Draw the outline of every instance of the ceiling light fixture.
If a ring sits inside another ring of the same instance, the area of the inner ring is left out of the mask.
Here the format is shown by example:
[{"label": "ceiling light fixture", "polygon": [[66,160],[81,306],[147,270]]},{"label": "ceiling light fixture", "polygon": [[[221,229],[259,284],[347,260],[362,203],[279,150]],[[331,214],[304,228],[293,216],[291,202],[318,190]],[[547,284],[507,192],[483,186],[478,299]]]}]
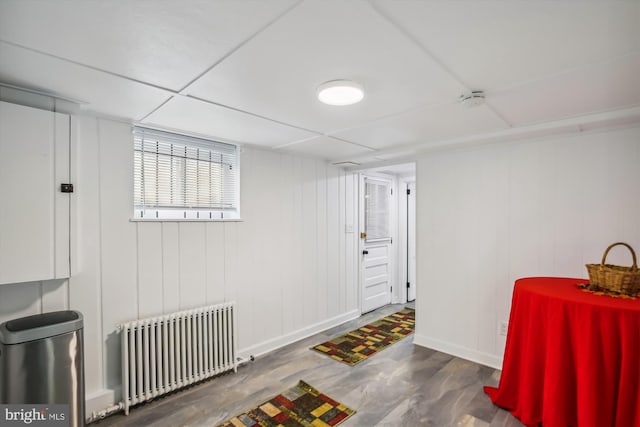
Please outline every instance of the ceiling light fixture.
[{"label": "ceiling light fixture", "polygon": [[479,106],[483,104],[485,100],[485,95],[483,91],[470,91],[460,95],[459,100],[461,104],[468,108],[471,108]]},{"label": "ceiling light fixture", "polygon": [[363,99],[364,95],[363,87],[358,83],[348,80],[333,80],[321,84],[317,89],[317,96],[320,101],[328,105],[341,106],[349,105],[357,103]]}]

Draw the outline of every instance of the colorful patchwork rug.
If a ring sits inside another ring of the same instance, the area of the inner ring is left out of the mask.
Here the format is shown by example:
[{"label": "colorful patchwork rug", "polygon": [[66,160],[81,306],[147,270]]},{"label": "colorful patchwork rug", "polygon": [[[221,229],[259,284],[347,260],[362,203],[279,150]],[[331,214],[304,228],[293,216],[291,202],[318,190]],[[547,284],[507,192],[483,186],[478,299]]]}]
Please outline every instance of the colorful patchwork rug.
[{"label": "colorful patchwork rug", "polygon": [[374,354],[404,338],[414,332],[415,322],[415,309],[406,308],[400,311],[352,331],[342,336],[312,347],[312,349],[327,355],[334,359],[352,366],[366,359]]},{"label": "colorful patchwork rug", "polygon": [[301,380],[295,387],[291,388],[256,407],[234,417],[217,427],[281,427],[294,427],[298,426],[315,427],[336,426],[357,412],[356,411],[332,399]]}]

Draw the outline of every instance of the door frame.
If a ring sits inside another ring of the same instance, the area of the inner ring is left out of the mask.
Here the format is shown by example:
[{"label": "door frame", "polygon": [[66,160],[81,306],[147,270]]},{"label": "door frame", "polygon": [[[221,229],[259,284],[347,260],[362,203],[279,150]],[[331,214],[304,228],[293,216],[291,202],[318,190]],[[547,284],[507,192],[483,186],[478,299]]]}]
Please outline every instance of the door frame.
[{"label": "door frame", "polygon": [[[416,206],[415,200],[416,194],[416,179],[401,179],[399,183],[399,189],[398,224],[399,228],[398,251],[398,281],[400,289],[399,302],[404,303],[410,302],[408,298],[408,289],[406,285],[409,281],[408,273],[409,265],[409,233],[413,231],[415,244],[416,240],[416,228],[415,230]],[[409,210],[408,200],[410,196],[407,192],[412,183],[414,188],[410,197],[414,197],[413,210],[414,222],[414,226],[413,230],[409,230]],[[417,278],[412,285],[417,287]]]},{"label": "door frame", "polygon": [[[378,173],[371,171],[364,171],[358,174],[358,246],[357,244],[358,251],[357,255],[358,263],[358,295],[360,312],[363,313],[364,300],[364,258],[363,253],[365,241],[361,234],[365,229],[365,188],[364,181],[368,178],[389,181],[391,185],[392,193],[390,208],[390,226],[391,242],[389,266],[390,271],[389,278],[391,289],[390,304],[398,303],[400,300],[397,283],[397,264],[398,254],[396,249],[398,237],[398,205],[397,201],[398,187],[398,180],[395,175]],[[406,289],[405,291],[405,302],[406,300]]]}]

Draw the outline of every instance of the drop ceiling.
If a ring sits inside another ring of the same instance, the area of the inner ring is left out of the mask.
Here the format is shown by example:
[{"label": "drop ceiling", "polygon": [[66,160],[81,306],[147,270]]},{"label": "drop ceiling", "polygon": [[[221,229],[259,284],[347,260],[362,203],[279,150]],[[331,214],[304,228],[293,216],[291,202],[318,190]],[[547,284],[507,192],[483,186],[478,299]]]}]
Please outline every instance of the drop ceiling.
[{"label": "drop ceiling", "polygon": [[[285,152],[317,156],[333,161],[366,164],[412,158],[417,151],[488,141],[640,123],[640,1],[523,1],[313,0],[199,0],[123,0],[101,1],[71,0],[1,0],[0,5],[0,83],[78,101],[81,111],[154,127]],[[359,104],[340,107],[321,104],[316,98],[316,87],[327,80],[352,79],[365,87],[365,99]],[[460,94],[473,90],[485,91],[485,104],[469,109],[459,103]]]}]

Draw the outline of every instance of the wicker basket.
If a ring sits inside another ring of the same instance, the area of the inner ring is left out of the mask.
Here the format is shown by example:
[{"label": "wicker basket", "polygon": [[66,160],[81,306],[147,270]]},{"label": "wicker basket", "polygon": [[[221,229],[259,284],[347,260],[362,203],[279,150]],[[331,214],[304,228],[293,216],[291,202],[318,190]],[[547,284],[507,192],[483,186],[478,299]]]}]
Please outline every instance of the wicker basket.
[{"label": "wicker basket", "polygon": [[[627,295],[637,295],[640,291],[640,272],[637,267],[636,254],[631,246],[622,242],[618,242],[608,246],[604,253],[600,264],[586,264],[590,281],[590,285],[609,291]],[[619,245],[622,245],[628,248],[631,253],[633,264],[631,267],[627,267],[605,264],[607,255],[612,248]]]}]

